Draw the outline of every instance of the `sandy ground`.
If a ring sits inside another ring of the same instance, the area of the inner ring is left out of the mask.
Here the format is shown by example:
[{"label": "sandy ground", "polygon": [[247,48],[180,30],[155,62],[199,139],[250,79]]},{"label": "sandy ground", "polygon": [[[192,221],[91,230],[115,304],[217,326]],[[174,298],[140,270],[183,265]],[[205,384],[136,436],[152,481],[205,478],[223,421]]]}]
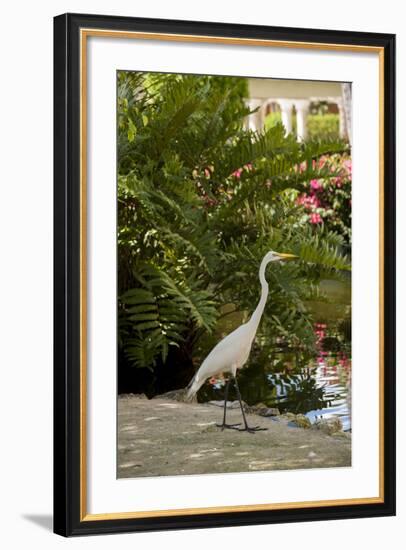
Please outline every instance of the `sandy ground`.
[{"label": "sandy ground", "polygon": [[[222,421],[222,408],[208,404],[184,403],[159,398],[151,400],[133,395],[125,395],[118,398],[118,478],[151,476],[280,470],[311,468],[344,467],[351,466],[351,437],[341,432],[333,435],[328,435],[318,430],[295,427],[287,419],[280,417],[263,417],[251,414],[246,415],[249,425],[269,428],[253,434],[229,429],[223,431],[215,424]],[[241,422],[241,411],[236,409],[227,411],[227,423]]]}]

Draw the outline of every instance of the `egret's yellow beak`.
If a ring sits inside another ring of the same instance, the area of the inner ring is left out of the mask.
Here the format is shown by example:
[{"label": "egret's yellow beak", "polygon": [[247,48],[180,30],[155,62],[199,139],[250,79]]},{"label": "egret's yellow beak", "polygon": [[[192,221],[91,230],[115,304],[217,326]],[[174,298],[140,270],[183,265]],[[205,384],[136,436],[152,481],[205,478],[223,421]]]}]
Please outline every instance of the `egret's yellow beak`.
[{"label": "egret's yellow beak", "polygon": [[292,254],[286,253],[276,253],[279,258],[280,256],[281,260],[291,260],[296,259],[299,257],[297,256]]}]

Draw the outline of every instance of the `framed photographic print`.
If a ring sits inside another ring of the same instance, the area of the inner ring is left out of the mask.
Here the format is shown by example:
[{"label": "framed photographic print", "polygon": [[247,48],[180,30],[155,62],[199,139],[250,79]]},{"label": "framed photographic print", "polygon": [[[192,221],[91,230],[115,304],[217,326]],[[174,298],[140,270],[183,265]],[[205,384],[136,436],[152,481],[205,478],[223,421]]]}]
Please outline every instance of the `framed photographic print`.
[{"label": "framed photographic print", "polygon": [[65,536],[148,530],[191,528],[394,515],[395,507],[395,36],[382,34],[67,14],[54,19],[55,137],[54,160],[55,239],[54,420],[54,532]]}]

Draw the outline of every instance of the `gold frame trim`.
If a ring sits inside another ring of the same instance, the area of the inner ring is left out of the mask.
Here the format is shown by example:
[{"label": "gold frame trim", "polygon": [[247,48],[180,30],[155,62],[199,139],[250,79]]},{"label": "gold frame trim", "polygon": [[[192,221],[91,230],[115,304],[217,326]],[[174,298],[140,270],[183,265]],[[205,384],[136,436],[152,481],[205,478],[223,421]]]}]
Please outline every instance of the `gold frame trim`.
[{"label": "gold frame trim", "polygon": [[[373,504],[384,503],[384,273],[384,85],[384,48],[380,47],[346,44],[320,43],[212,36],[120,31],[80,28],[80,225],[80,385],[80,521],[94,521],[178,516],[289,509],[303,509],[316,507]],[[118,512],[91,514],[87,513],[87,360],[87,191],[87,40],[89,36],[98,37],[204,43],[301,49],[314,49],[330,51],[343,51],[359,53],[377,53],[379,57],[379,385],[379,497],[374,497],[248,505],[243,505],[128,512]]]}]

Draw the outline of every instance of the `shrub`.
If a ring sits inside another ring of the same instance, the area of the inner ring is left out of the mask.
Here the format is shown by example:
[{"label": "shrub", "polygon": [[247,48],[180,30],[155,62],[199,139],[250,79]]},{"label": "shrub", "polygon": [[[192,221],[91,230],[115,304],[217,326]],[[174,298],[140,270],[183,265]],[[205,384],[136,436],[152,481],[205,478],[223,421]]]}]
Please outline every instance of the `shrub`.
[{"label": "shrub", "polygon": [[351,244],[351,211],[352,163],[351,158],[347,155],[332,155],[321,157],[317,162],[318,166],[335,173],[334,177],[313,179],[303,184],[305,191],[301,193],[297,200],[298,204],[303,206],[305,213],[305,219],[310,223],[316,225],[323,225],[330,230],[338,233],[342,235],[346,244]]},{"label": "shrub", "polygon": [[327,114],[310,114],[307,121],[308,135],[309,139],[322,139],[328,137],[338,138],[339,134],[339,115],[337,114],[325,113]]},{"label": "shrub", "polygon": [[[339,135],[339,115],[327,113],[325,114],[308,114],[307,121],[308,139],[324,139],[329,138],[338,139]],[[281,122],[281,113],[277,111],[268,114],[265,120],[265,128],[270,128]],[[296,118],[296,114],[293,110],[292,119],[292,132],[295,136],[297,127]]]}]

